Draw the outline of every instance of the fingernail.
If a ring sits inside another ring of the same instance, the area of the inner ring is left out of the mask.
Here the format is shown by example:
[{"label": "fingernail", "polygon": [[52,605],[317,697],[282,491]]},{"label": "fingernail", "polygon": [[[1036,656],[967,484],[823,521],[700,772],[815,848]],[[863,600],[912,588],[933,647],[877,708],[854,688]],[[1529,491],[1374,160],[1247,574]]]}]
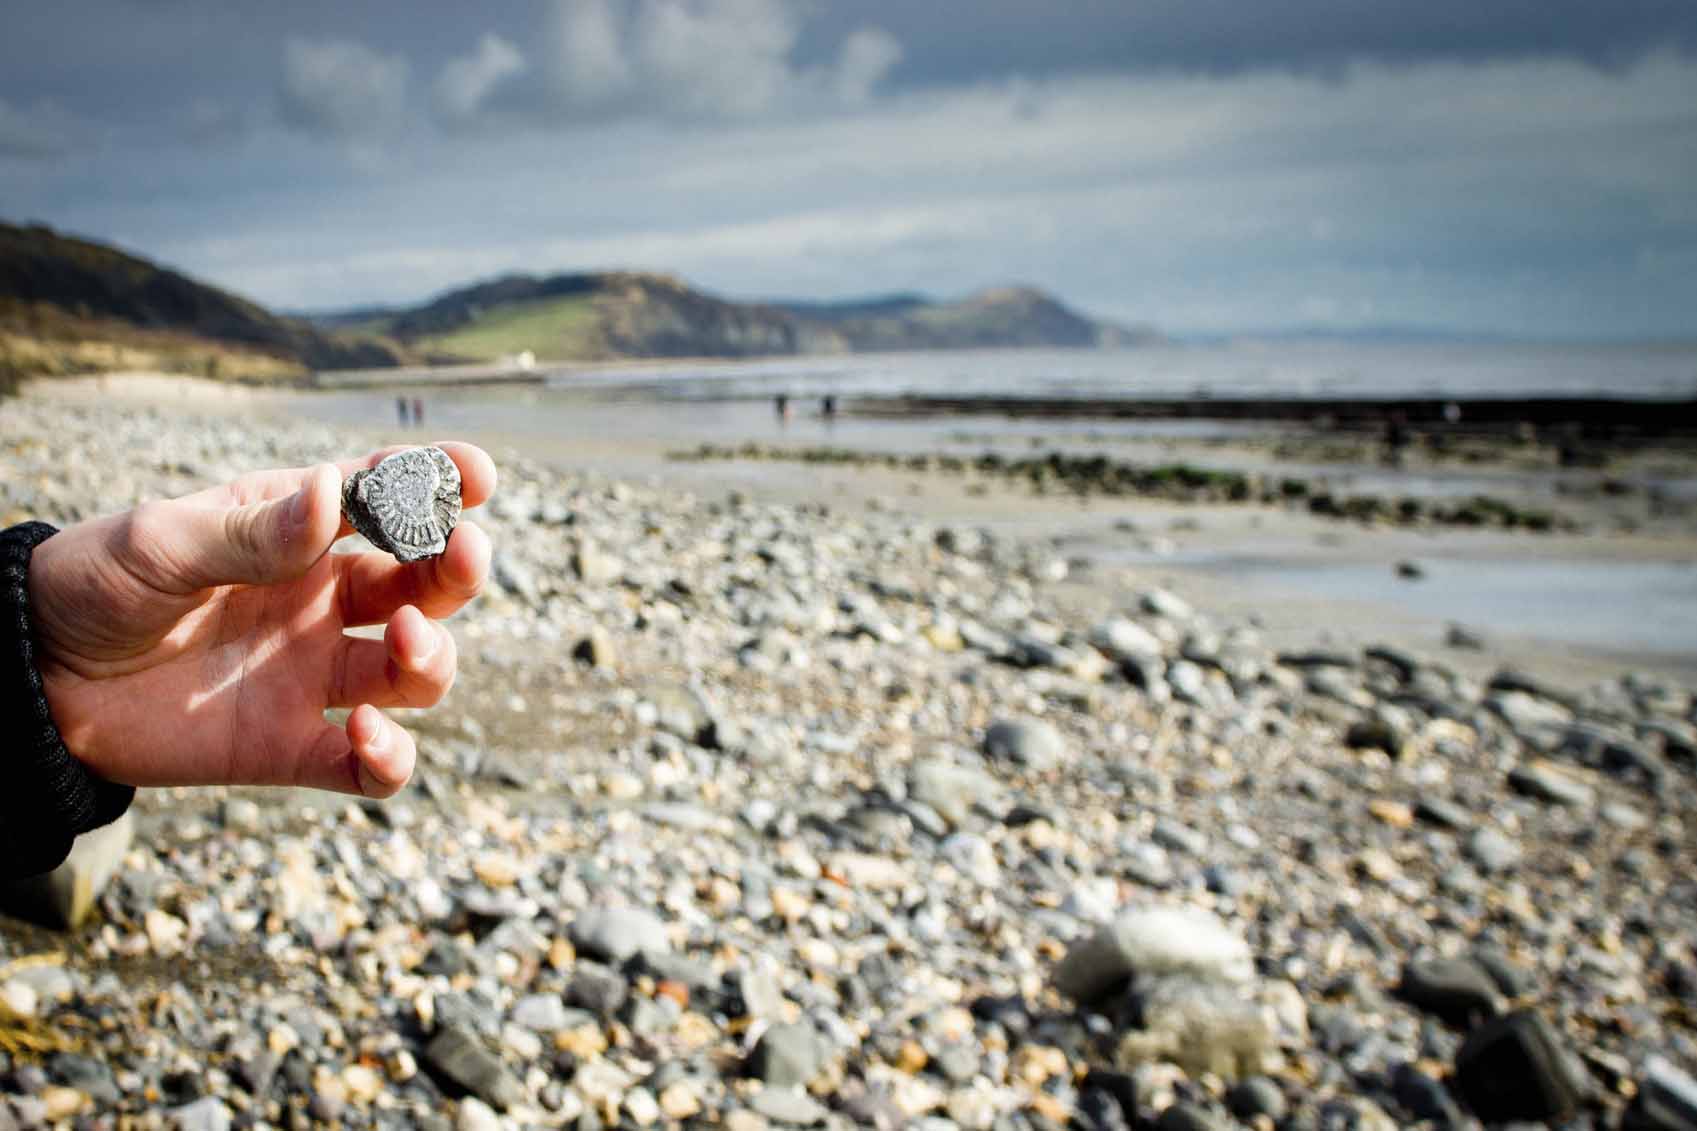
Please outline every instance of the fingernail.
[{"label": "fingernail", "polygon": [[440,635],[433,623],[426,635],[426,641],[411,658],[409,666],[416,670],[424,666],[434,655],[440,645]]},{"label": "fingernail", "polygon": [[288,521],[295,527],[303,526],[306,522],[310,511],[313,491],[311,483],[305,486],[293,496],[288,514]]}]

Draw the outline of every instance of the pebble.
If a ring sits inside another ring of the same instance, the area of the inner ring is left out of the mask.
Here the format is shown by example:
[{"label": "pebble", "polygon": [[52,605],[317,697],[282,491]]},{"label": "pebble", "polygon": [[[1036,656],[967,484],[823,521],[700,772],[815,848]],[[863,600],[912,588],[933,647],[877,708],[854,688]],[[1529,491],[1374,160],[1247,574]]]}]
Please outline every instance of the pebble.
[{"label": "pebble", "polygon": [[638,1126],[650,1126],[660,1118],[662,1112],[656,1098],[644,1087],[635,1087],[628,1090],[623,1096],[622,1105],[626,1116]]},{"label": "pebble", "polygon": [[[347,806],[261,790],[153,792],[136,804],[145,835],[106,848],[101,882],[49,896],[101,920],[70,944],[0,920],[0,1001],[32,1006],[31,1033],[72,1032],[87,1049],[0,1064],[0,1111],[42,1126],[49,1098],[89,1126],[171,1125],[185,1106],[259,1125],[648,1127],[911,1126],[918,1131],[1128,1131],[1164,1120],[1308,1129],[1463,1124],[1477,1111],[1582,1110],[1587,1127],[1681,1127],[1692,1050],[1682,1013],[1697,1001],[1697,934],[1686,857],[1696,766],[1690,689],[1632,673],[1571,691],[1514,672],[1487,682],[1402,650],[1325,636],[1277,655],[1251,624],[1155,596],[1108,616],[1118,584],[1015,534],[973,530],[945,552],[933,526],[886,507],[800,507],[601,479],[503,456],[501,492],[480,517],[497,547],[495,584],[448,624],[463,660],[452,698],[417,722],[420,784],[403,800]],[[141,406],[53,406],[24,396],[0,412],[0,505],[59,522],[254,466],[308,466],[352,451],[347,433],[285,418],[186,425]],[[1384,721],[1394,740],[1351,748],[1350,727]]]},{"label": "pebble", "polygon": [[171,1113],[172,1122],[177,1131],[229,1131],[233,1125],[233,1114],[223,1101],[213,1096],[205,1096],[188,1104],[175,1108]]},{"label": "pebble", "polygon": [[1508,775],[1509,784],[1518,792],[1530,797],[1560,805],[1588,808],[1594,803],[1595,791],[1581,780],[1549,762],[1536,760],[1514,768]]},{"label": "pebble", "polygon": [[1140,605],[1145,612],[1169,620],[1181,622],[1188,621],[1194,618],[1195,614],[1190,604],[1169,591],[1162,589],[1155,589],[1143,593],[1140,598]]},{"label": "pebble", "polygon": [[1467,840],[1467,854],[1480,868],[1489,873],[1507,872],[1518,867],[1524,855],[1520,845],[1496,829],[1487,826],[1476,829]]},{"label": "pebble", "polygon": [[1530,1121],[1557,1121],[1575,1110],[1588,1091],[1560,1037],[1543,1017],[1530,1010],[1516,1010],[1487,1023],[1472,1032],[1456,1054],[1453,1085],[1475,1115],[1487,1122]]},{"label": "pebble", "polygon": [[1226,1124],[1206,1108],[1187,1101],[1181,1101],[1166,1108],[1155,1123],[1157,1131],[1226,1131]]},{"label": "pebble", "polygon": [[511,1015],[515,1024],[537,1032],[551,1033],[568,1027],[568,1013],[564,1002],[557,994],[532,994],[520,999],[514,1006]]},{"label": "pebble", "polygon": [[686,1081],[679,1081],[662,1090],[658,1098],[658,1107],[668,1120],[680,1121],[692,1118],[701,1112],[702,1106],[693,1088]]},{"label": "pebble", "polygon": [[455,1118],[455,1131],[500,1131],[502,1124],[500,1117],[490,1106],[474,1096],[469,1096],[462,1099],[459,1103]]},{"label": "pebble", "polygon": [[854,852],[835,853],[827,858],[826,865],[831,874],[840,878],[851,887],[867,890],[903,889],[911,880],[910,871],[899,861],[890,857]]},{"label": "pebble", "polygon": [[1053,974],[1057,991],[1087,1005],[1134,974],[1148,975],[1179,974],[1231,984],[1247,983],[1254,975],[1253,955],[1244,939],[1217,917],[1202,909],[1183,907],[1148,907],[1130,911],[1070,949]]},{"label": "pebble", "polygon": [[1231,1086],[1224,1095],[1227,1108],[1238,1118],[1248,1121],[1258,1116],[1263,1116],[1276,1122],[1283,1120],[1288,1111],[1288,1102],[1282,1090],[1274,1080],[1264,1076],[1252,1076],[1239,1081]]},{"label": "pebble", "polygon": [[803,1086],[810,1082],[823,1066],[827,1053],[823,1037],[808,1024],[781,1024],[768,1027],[756,1043],[747,1063],[747,1070],[750,1075],[774,1087]]},{"label": "pebble", "polygon": [[652,913],[633,907],[603,907],[582,911],[573,919],[570,932],[571,941],[583,953],[614,962],[622,962],[642,952],[664,952],[671,948],[665,924]]},{"label": "pebble", "polygon": [[941,759],[923,759],[915,762],[909,776],[908,796],[912,800],[930,807],[950,826],[957,828],[967,823],[974,807],[989,804],[1000,794],[1001,788],[994,778],[979,770]]},{"label": "pebble", "polygon": [[750,1107],[755,1114],[773,1123],[790,1126],[809,1127],[825,1122],[829,1114],[829,1110],[798,1087],[768,1087],[755,1094],[750,1101]]},{"label": "pebble", "polygon": [[1410,1004],[1454,1026],[1466,1028],[1478,1021],[1495,1016],[1501,1009],[1496,983],[1485,969],[1469,959],[1431,959],[1411,962],[1404,967],[1396,994]]},{"label": "pebble", "polygon": [[246,798],[229,798],[222,804],[221,821],[225,829],[238,834],[255,834],[263,827],[263,813],[258,803]]},{"label": "pebble", "polygon": [[[616,970],[591,962],[580,962],[574,970],[566,990],[565,998],[570,1004],[604,1017],[611,1017],[624,1005],[629,995],[628,985],[624,976]],[[548,1019],[566,1021],[563,1005],[560,1013]],[[554,1029],[567,1028],[566,1023],[554,1025]]]},{"label": "pebble", "polygon": [[439,1074],[500,1111],[522,1104],[526,1097],[524,1088],[474,1032],[456,1024],[440,1030],[425,1048],[425,1061]]},{"label": "pebble", "polygon": [[1636,1090],[1636,1096],[1622,1124],[1629,1131],[1697,1131],[1697,1079],[1661,1056],[1652,1056],[1646,1060]]},{"label": "pebble", "polygon": [[1461,806],[1441,798],[1423,797],[1416,802],[1414,813],[1418,819],[1441,828],[1456,831],[1463,831],[1471,828],[1474,822],[1471,814]]},{"label": "pebble", "polygon": [[1130,998],[1139,1026],[1121,1036],[1115,1055],[1120,1066],[1132,1069],[1144,1063],[1174,1063],[1195,1078],[1207,1074],[1229,1081],[1269,1070],[1277,1061],[1274,1038],[1263,1009],[1236,984],[1187,975],[1153,976],[1140,972]]},{"label": "pebble", "polygon": [[983,744],[985,756],[995,761],[1008,761],[1035,773],[1042,773],[1057,767],[1067,756],[1067,746],[1065,740],[1053,725],[1043,720],[1026,718],[997,720],[987,729]]},{"label": "pebble", "polygon": [[15,978],[0,986],[0,1007],[17,1018],[30,1019],[36,1016],[39,1000],[36,990],[21,980]]}]

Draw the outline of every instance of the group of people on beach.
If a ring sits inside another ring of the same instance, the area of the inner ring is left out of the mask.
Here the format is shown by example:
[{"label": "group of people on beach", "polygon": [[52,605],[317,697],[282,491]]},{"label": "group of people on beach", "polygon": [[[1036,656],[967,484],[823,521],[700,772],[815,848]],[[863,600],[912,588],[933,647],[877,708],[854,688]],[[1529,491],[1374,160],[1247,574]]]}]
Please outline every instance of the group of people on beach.
[{"label": "group of people on beach", "polygon": [[422,399],[418,397],[408,398],[404,396],[396,396],[396,406],[398,421],[402,428],[423,426],[424,418],[424,407]]},{"label": "group of people on beach", "polygon": [[[793,412],[790,395],[781,392],[774,399],[775,414],[781,422],[786,422],[792,418]],[[827,421],[831,421],[835,419],[837,412],[837,401],[835,395],[826,395],[820,400],[820,416]]]}]

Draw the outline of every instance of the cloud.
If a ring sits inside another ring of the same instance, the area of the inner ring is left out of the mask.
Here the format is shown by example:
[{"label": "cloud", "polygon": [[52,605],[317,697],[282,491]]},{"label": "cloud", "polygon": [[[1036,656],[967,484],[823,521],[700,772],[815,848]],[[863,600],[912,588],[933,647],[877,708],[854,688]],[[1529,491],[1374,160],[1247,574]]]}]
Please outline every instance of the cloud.
[{"label": "cloud", "polygon": [[[744,117],[684,131],[656,123],[582,124],[567,152],[543,130],[479,138],[477,163],[454,141],[415,171],[294,212],[300,218],[270,249],[216,262],[185,248],[175,255],[286,305],[407,299],[493,273],[624,266],[674,271],[723,294],[836,296],[914,288],[950,295],[1007,279],[1035,282],[1103,315],[1187,333],[1313,320],[1322,308],[1337,319],[1415,322],[1524,333],[1667,333],[1688,322],[1697,293],[1676,268],[1697,253],[1697,211],[1685,189],[1697,176],[1697,61],[1667,55],[1614,74],[1571,61],[1352,67],[1333,77],[1293,74],[1107,76],[1000,83],[882,97],[848,111]],[[572,193],[542,200],[526,182],[494,183],[481,170],[493,163],[572,183]],[[378,200],[391,226],[368,230]]]},{"label": "cloud", "polygon": [[443,118],[451,123],[469,121],[480,111],[494,90],[506,80],[523,73],[526,68],[525,58],[515,46],[497,34],[490,32],[483,35],[473,53],[450,60],[442,69],[435,86],[436,105]]},{"label": "cloud", "polygon": [[[670,0],[582,0],[553,7],[551,38],[471,8],[433,54],[409,39],[417,94],[439,97],[440,59],[477,63],[489,30],[522,47],[524,69],[455,104],[476,107],[465,129],[399,129],[375,137],[389,162],[361,171],[307,134],[279,135],[267,119],[240,162],[184,145],[162,149],[158,131],[110,129],[98,153],[74,162],[0,162],[0,196],[11,210],[138,247],[276,305],[305,308],[411,299],[491,273],[625,266],[670,270],[727,295],[823,297],[915,288],[949,295],[1001,280],[1031,281],[1103,315],[1184,334],[1334,317],[1552,334],[1689,334],[1697,280],[1697,58],[1670,50],[1610,70],[1569,58],[1344,64],[1324,72],[1279,66],[1232,72],[1166,69],[984,79],[943,86],[910,83],[921,52],[897,22],[885,41],[839,7]],[[731,11],[787,17],[735,58],[755,94],[733,91],[705,45],[695,72],[672,57],[679,42],[705,43]],[[197,93],[241,105],[241,89],[206,85]],[[344,34],[374,44],[373,32],[345,26]]]},{"label": "cloud", "polygon": [[796,81],[789,59],[799,34],[799,21],[792,6],[778,0],[646,0],[639,6],[632,45],[641,69],[673,108],[736,116],[757,113],[771,108]]},{"label": "cloud", "polygon": [[539,41],[545,49],[543,86],[549,113],[570,119],[623,114],[685,119],[754,117],[784,109],[817,108],[864,102],[902,55],[899,43],[884,30],[860,27],[844,38],[838,59],[827,65],[804,65],[796,60],[804,21],[811,8],[792,0],[553,0]]},{"label": "cloud", "polygon": [[408,64],[402,57],[384,55],[351,40],[313,40],[290,36],[283,43],[283,70],[280,94],[283,121],[303,131],[343,139],[370,139],[393,128],[403,117],[407,106]]},{"label": "cloud", "polygon": [[873,89],[881,83],[903,56],[902,45],[891,35],[879,28],[863,28],[852,33],[843,43],[835,72],[835,85],[838,98],[846,104],[861,104],[868,100]]},{"label": "cloud", "polygon": [[33,161],[57,158],[77,148],[86,138],[86,129],[81,122],[56,104],[44,101],[35,103],[28,108],[14,106],[0,98],[0,159],[8,158]]},{"label": "cloud", "polygon": [[254,115],[249,107],[204,97],[193,99],[179,121],[181,135],[194,145],[208,147],[225,146],[239,141],[249,136],[256,124]]},{"label": "cloud", "polygon": [[633,67],[625,52],[625,32],[610,0],[557,0],[548,7],[540,42],[547,54],[546,89],[559,103],[576,108],[592,108],[609,103],[627,94],[634,80]]}]

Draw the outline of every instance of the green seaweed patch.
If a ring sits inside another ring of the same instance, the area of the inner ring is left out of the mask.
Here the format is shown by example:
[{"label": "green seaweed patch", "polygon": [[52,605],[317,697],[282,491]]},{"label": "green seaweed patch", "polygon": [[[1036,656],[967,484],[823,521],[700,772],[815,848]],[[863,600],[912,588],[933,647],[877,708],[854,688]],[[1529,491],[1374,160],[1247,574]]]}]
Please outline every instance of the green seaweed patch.
[{"label": "green seaweed patch", "polygon": [[688,461],[734,460],[796,462],[820,465],[883,468],[894,472],[976,477],[970,487],[981,494],[985,477],[1023,484],[1035,494],[1070,491],[1082,497],[1154,498],[1180,502],[1219,502],[1301,506],[1316,516],[1371,525],[1441,525],[1543,532],[1578,529],[1570,519],[1542,510],[1521,507],[1490,496],[1477,496],[1449,506],[1413,497],[1394,498],[1372,494],[1341,496],[1298,477],[1264,478],[1256,474],[1179,462],[1154,465],[1129,464],[1101,454],[1070,454],[1054,450],[1021,457],[988,450],[972,458],[951,454],[876,452],[830,446],[786,447],[749,442],[734,446],[704,443],[693,449],[670,452],[668,459]]}]

